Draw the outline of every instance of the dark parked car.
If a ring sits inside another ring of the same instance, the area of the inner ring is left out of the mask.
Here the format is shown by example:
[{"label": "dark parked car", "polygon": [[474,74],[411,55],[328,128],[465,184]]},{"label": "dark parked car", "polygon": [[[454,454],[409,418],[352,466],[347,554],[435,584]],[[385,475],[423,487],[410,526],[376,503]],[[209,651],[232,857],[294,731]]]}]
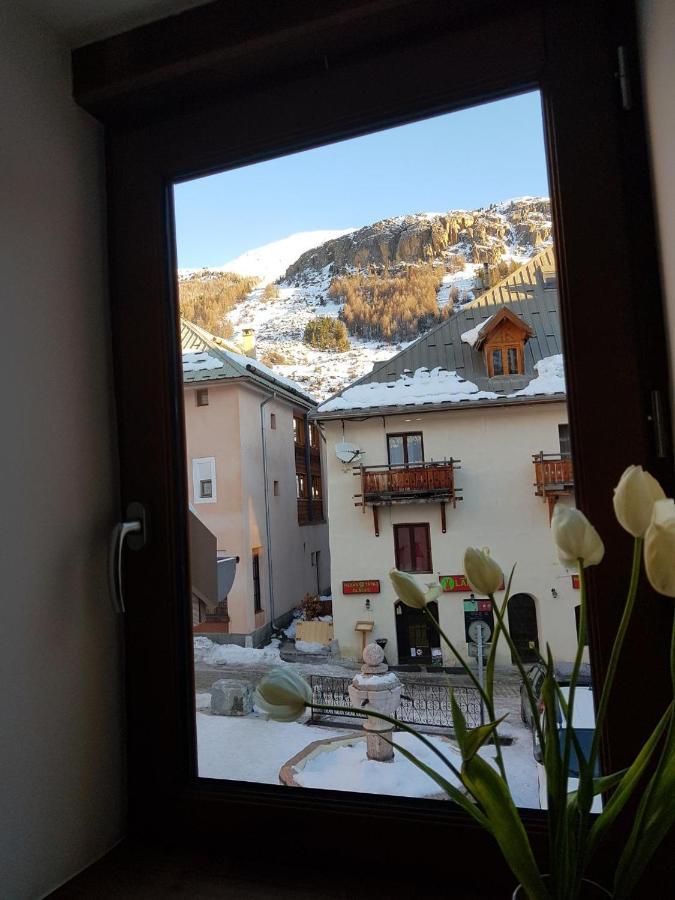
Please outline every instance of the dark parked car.
[{"label": "dark parked car", "polygon": [[[542,664],[536,663],[527,672],[527,678],[532,686],[535,698],[539,700],[545,672]],[[555,679],[560,686],[569,686],[573,667],[572,662],[562,662],[555,665]],[[521,704],[521,716],[523,723],[533,728],[532,715],[525,685],[521,684],[520,690]],[[591,672],[589,663],[582,663],[579,672],[578,685],[585,687],[591,686]]]}]

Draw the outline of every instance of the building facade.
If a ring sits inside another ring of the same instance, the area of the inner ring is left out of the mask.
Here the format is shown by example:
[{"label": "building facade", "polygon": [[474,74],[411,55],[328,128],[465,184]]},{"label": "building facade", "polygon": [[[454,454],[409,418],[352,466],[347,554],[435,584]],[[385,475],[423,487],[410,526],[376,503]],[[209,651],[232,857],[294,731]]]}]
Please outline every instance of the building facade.
[{"label": "building facade", "polygon": [[273,625],[283,624],[306,593],[326,593],[330,584],[328,529],[325,521],[321,473],[323,452],[318,429],[307,422],[308,413],[315,408],[315,402],[292,382],[277,375],[252,356],[241,355],[233,346],[184,321],[182,332],[188,487],[190,505],[199,519],[216,537],[218,555],[238,557],[235,578],[227,597],[195,629],[201,632],[248,636],[255,645],[267,638]]},{"label": "building facade", "polygon": [[[477,627],[488,641],[495,625],[485,597],[474,596],[463,578],[463,556],[466,546],[486,548],[507,574],[516,563],[509,609],[509,629],[524,658],[533,660],[548,641],[559,661],[574,658],[579,593],[575,578],[559,564],[550,534],[550,516],[556,503],[573,504],[574,479],[571,462],[553,254],[549,249],[406,349],[321,406],[315,414],[326,436],[328,493],[335,636],[345,657],[356,658],[366,640],[384,640],[389,663],[454,665],[452,654],[440,643],[424,616],[398,602],[387,574],[393,566],[416,575],[421,583],[439,583],[443,589],[436,606],[440,624],[467,660],[476,652]],[[501,641],[497,662],[510,664],[510,652]],[[479,619],[488,626],[472,626]]]}]

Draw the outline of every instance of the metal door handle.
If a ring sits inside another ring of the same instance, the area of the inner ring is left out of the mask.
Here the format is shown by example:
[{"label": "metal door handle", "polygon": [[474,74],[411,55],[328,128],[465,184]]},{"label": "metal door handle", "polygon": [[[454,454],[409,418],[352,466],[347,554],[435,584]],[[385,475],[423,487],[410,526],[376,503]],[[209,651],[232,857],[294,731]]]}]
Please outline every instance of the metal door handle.
[{"label": "metal door handle", "polygon": [[145,545],[147,538],[145,508],[139,503],[130,503],[126,510],[127,520],[115,524],[111,537],[108,562],[109,589],[113,608],[117,613],[125,613],[122,577],[122,553],[125,542],[129,537],[128,545],[131,549],[138,550]]}]

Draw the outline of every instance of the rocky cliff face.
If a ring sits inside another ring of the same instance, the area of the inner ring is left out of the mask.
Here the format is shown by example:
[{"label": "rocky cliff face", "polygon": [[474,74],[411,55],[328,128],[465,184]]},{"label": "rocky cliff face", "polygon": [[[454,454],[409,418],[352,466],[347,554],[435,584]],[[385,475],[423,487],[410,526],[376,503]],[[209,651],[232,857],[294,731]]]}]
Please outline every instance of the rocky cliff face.
[{"label": "rocky cliff face", "polygon": [[436,261],[453,254],[460,255],[468,262],[494,264],[507,252],[528,254],[551,239],[550,201],[545,198],[524,198],[474,211],[453,211],[443,214],[406,215],[374,223],[349,234],[327,241],[320,246],[304,253],[286,270],[284,281],[292,281],[303,273],[327,269],[332,276],[355,269],[380,268]]}]

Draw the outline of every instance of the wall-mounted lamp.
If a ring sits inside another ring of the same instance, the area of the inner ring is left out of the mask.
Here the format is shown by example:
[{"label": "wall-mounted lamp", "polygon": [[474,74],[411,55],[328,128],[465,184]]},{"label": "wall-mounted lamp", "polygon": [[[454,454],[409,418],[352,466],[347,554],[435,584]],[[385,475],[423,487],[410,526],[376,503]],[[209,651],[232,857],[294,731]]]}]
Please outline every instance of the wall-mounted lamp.
[{"label": "wall-mounted lamp", "polygon": [[554,600],[555,599],[558,597],[558,593],[556,589],[557,588],[551,588],[551,594]]}]

